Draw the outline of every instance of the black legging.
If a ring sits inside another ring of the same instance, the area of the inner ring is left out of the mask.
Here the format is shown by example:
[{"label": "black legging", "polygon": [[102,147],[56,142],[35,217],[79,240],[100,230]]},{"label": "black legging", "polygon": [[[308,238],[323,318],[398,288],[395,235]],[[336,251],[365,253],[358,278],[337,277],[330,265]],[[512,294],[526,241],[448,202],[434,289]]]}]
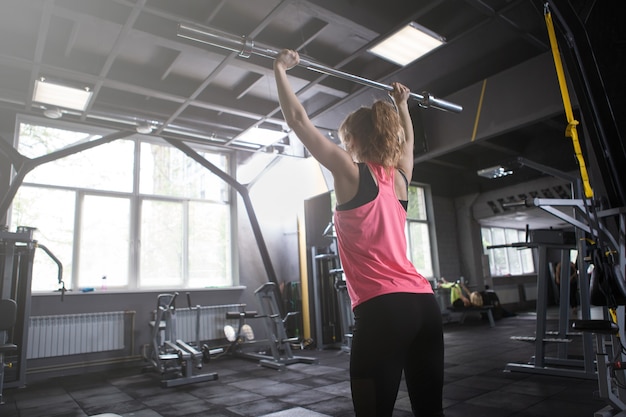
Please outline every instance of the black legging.
[{"label": "black legging", "polygon": [[355,321],[350,361],[350,373],[353,403],[357,417],[391,417],[396,399],[403,369],[414,415],[421,417],[443,417],[442,404],[443,366],[444,350],[441,311],[433,294],[394,293],[377,297],[361,304],[354,309]]}]

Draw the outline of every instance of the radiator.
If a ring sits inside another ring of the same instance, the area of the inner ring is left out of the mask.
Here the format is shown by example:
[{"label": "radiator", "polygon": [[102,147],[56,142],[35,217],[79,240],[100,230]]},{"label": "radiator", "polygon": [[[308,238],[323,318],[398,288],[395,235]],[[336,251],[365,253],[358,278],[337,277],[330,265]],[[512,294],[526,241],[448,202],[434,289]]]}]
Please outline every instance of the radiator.
[{"label": "radiator", "polygon": [[[246,304],[229,304],[227,305],[205,306],[200,306],[199,333],[199,340],[204,341],[218,340],[225,338],[223,329],[226,324],[230,324],[236,328],[239,320],[226,319],[226,312],[244,311]],[[187,308],[176,308],[176,338],[184,340],[186,342],[195,342],[197,339],[196,333],[197,311],[195,307],[191,309]]]},{"label": "radiator", "polygon": [[117,350],[124,348],[124,331],[125,315],[135,312],[106,312],[102,313],[94,313],[46,316],[31,316],[28,335],[27,359],[33,359]]}]

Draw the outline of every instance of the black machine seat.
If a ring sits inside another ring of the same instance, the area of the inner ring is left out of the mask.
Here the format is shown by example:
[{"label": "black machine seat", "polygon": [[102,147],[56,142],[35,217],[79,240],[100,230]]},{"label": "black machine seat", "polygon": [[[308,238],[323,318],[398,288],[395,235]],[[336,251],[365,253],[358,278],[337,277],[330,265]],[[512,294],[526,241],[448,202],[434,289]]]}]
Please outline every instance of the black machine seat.
[{"label": "black machine seat", "polygon": [[572,323],[572,329],[578,330],[584,332],[590,332],[602,334],[616,334],[619,332],[619,328],[616,324],[609,320],[574,320]]},{"label": "black machine seat", "polygon": [[484,314],[486,315],[489,321],[490,327],[495,327],[495,320],[493,314],[494,305],[484,305],[483,306],[457,307],[451,306],[447,307],[448,310],[457,313],[461,314],[460,322],[462,325],[464,321],[467,314],[472,312]]}]

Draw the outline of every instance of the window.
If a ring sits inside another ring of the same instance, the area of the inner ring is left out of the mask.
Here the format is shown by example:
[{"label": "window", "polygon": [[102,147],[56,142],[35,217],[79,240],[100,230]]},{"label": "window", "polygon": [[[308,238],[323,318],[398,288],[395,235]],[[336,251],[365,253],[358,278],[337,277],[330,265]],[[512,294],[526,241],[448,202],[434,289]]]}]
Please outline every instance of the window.
[{"label": "window", "polygon": [[[41,165],[27,174],[13,201],[10,220],[11,231],[18,226],[36,227],[35,238],[50,249],[63,265],[63,277],[66,287],[76,289],[106,287],[110,289],[185,288],[226,287],[234,284],[231,250],[234,246],[231,231],[231,215],[235,209],[230,197],[230,188],[226,183],[177,149],[158,142],[153,138],[135,136],[103,144]],[[19,120],[18,152],[32,159],[83,142],[95,140],[108,133],[65,123],[45,121],[45,125],[37,119],[24,117]],[[57,289],[57,267],[47,256],[36,253],[33,271],[32,291],[49,291]],[[227,153],[198,149],[199,154],[225,172],[229,172],[230,159]]]},{"label": "window", "polygon": [[[42,185],[50,185],[58,187],[80,189],[92,189],[132,193],[133,181],[133,140],[117,140],[97,147],[40,165],[26,176],[25,182]],[[78,143],[91,141],[100,138],[102,134],[97,135],[83,132],[33,124],[24,122],[19,124],[18,151],[23,155],[30,158],[40,157]]]},{"label": "window", "polygon": [[131,210],[129,198],[78,193],[79,202],[80,224],[78,231],[80,242],[78,246],[78,261],[79,287],[99,288],[103,286],[120,288],[128,285],[130,233],[130,214]]},{"label": "window", "polygon": [[434,277],[432,248],[431,235],[431,224],[429,221],[427,206],[426,193],[427,189],[423,187],[411,185],[409,188],[409,203],[407,213],[407,227],[406,231],[408,246],[408,255],[417,270],[425,277]]},{"label": "window", "polygon": [[521,275],[526,274],[530,274],[535,272],[532,249],[528,248],[514,247],[499,247],[491,249],[486,249],[491,246],[504,246],[516,243],[525,242],[526,236],[526,232],[522,230],[494,227],[482,227],[481,232],[482,236],[484,253],[489,255],[490,272],[492,276]]}]

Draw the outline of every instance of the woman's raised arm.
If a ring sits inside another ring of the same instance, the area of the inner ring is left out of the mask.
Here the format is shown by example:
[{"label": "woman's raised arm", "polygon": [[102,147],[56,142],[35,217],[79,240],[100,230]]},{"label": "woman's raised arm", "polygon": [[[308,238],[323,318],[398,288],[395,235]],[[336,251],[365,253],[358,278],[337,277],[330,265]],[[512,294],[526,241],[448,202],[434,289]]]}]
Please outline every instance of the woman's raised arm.
[{"label": "woman's raised arm", "polygon": [[400,118],[400,122],[405,134],[405,140],[403,148],[403,152],[398,164],[398,168],[403,172],[409,182],[411,181],[413,168],[413,163],[414,133],[412,121],[409,111],[407,101],[409,97],[410,91],[407,87],[399,83],[392,83],[393,90],[390,94],[394,100]]},{"label": "woman's raised arm", "polygon": [[282,50],[274,61],[274,71],[277,85],[279,101],[285,120],[290,128],[291,128],[314,158],[332,172],[334,176],[354,170],[352,159],[348,153],[327,138],[314,126],[292,88],[287,76],[287,71],[298,64],[299,56],[297,52],[292,50]]}]

